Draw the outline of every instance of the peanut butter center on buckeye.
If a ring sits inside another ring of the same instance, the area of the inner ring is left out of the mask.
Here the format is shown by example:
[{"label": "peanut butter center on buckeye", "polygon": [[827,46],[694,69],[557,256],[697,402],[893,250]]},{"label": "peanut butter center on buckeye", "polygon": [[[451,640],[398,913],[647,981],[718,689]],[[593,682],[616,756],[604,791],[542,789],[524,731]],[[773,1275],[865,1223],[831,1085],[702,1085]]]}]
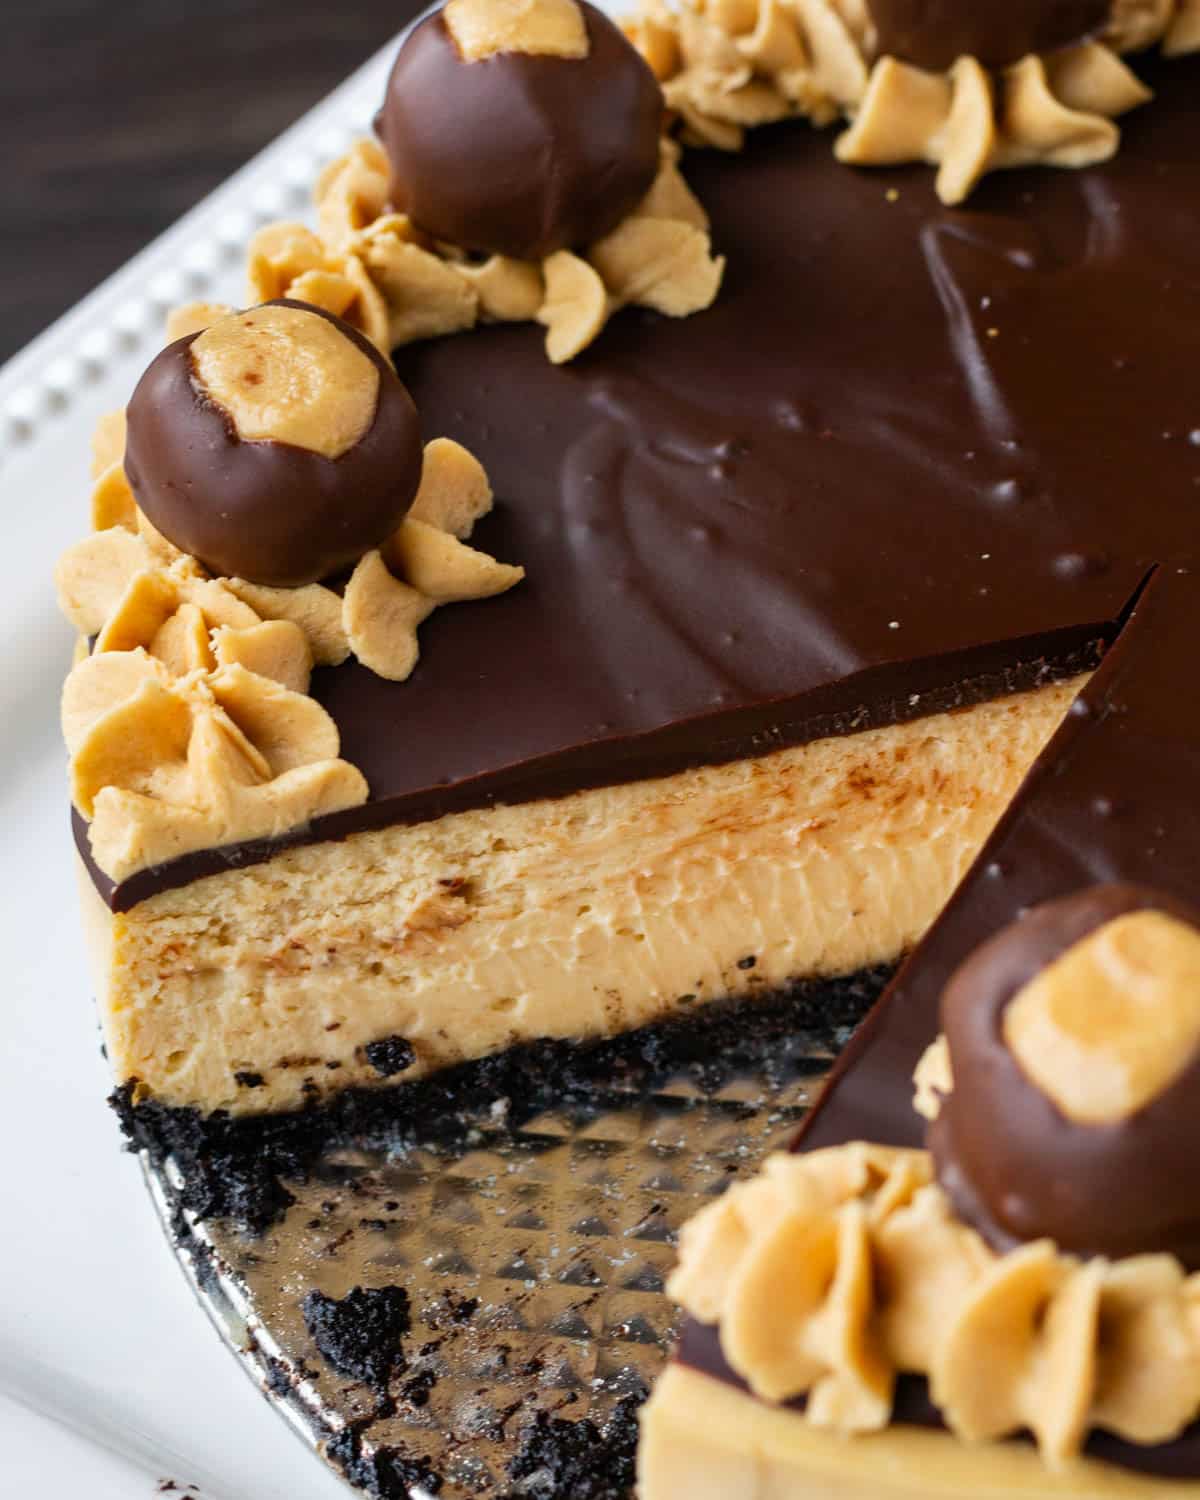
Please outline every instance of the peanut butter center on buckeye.
[{"label": "peanut butter center on buckeye", "polygon": [[1133,1115],[1163,1092],[1188,1068],[1200,1043],[1200,931],[1162,912],[1142,910],[1109,921],[1066,951],[1020,990],[1004,1011],[1002,1026],[1005,1043],[1026,1074],[1069,1120],[1088,1125],[1114,1124]]},{"label": "peanut butter center on buckeye", "polygon": [[579,59],[588,56],[589,44],[583,15],[575,0],[448,0],[443,12],[445,22],[464,62],[483,61],[497,53],[508,52]]},{"label": "peanut butter center on buckeye", "polygon": [[242,441],[274,441],[305,449],[337,460],[364,437],[374,421],[379,396],[380,374],[370,358],[325,317],[293,307],[268,306],[221,319],[201,334],[190,347],[195,376],[206,395],[227,413]]}]

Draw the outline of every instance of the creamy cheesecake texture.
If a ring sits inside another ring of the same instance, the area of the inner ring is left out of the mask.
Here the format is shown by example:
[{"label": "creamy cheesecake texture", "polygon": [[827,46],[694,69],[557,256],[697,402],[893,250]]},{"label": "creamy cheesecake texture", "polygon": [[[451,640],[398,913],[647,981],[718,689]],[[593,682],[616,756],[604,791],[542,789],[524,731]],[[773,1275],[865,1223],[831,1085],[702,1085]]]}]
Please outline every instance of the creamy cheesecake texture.
[{"label": "creamy cheesecake texture", "polygon": [[125,913],[111,914],[85,877],[83,884],[108,1055],[119,1080],[169,1105],[245,1113],[288,1108],[344,1087],[387,1081],[363,1049],[371,1042],[403,1036],[416,1057],[404,1080],[529,1039],[610,1036],[688,1005],[780,987],[795,978],[842,974],[901,955],[932,922],[1069,706],[1077,679],[951,713],[660,778],[518,805],[474,810],[283,852],[266,862],[162,892]]},{"label": "creamy cheesecake texture", "polygon": [[1084,1458],[1059,1473],[1046,1469],[1033,1446],[1015,1443],[966,1445],[945,1432],[913,1427],[895,1427],[850,1441],[800,1422],[793,1411],[764,1404],[740,1390],[680,1364],[670,1365],[642,1412],[638,1491],[644,1500],[898,1500],[1104,1500],[1137,1500],[1153,1496],[1181,1500],[1200,1500],[1200,1481],[1165,1481]]}]

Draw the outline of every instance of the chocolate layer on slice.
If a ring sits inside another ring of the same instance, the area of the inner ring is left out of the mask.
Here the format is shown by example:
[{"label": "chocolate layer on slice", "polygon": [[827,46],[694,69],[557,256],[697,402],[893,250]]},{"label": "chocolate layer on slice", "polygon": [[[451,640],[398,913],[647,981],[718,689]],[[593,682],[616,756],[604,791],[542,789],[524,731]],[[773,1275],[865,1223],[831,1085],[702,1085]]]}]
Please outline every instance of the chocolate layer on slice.
[{"label": "chocolate layer on slice", "polygon": [[[921,1055],[939,1032],[942,993],[952,974],[983,942],[1024,910],[1104,881],[1153,885],[1191,904],[1200,894],[1200,807],[1194,793],[1200,771],[1200,710],[1190,689],[1200,628],[1200,578],[1185,567],[1163,567],[1153,575],[1119,639],[1043,755],[971,871],[928,935],[847,1048],[796,1146],[812,1150],[857,1140],[916,1147],[923,1143],[924,1123],[912,1108],[912,1074]],[[1171,1477],[1200,1477],[1200,1423],[1172,1443],[1143,1448],[1097,1432],[1088,1440],[1087,1453],[1133,1470]],[[721,1355],[715,1329],[689,1323],[678,1356],[686,1364],[742,1386]],[[896,1421],[935,1426],[939,1419],[922,1382],[906,1377],[897,1392]]]},{"label": "chocolate layer on slice", "polygon": [[[569,370],[549,367],[533,328],[498,327],[405,350],[398,363],[429,433],[456,436],[485,462],[502,503],[477,532],[481,548],[525,562],[528,582],[506,598],[439,613],[426,629],[421,667],[407,684],[388,684],[356,664],[317,672],[312,690],[339,723],[343,756],[365,772],[373,794],[366,806],[313,823],[306,840],[717,763],[946,706],[958,684],[1073,651],[1110,629],[1152,562],[1176,563],[1194,546],[1200,439],[1192,382],[1200,350],[1200,170],[1199,59],[1141,65],[1160,99],[1126,122],[1123,152],[1102,169],[992,177],[965,211],[941,209],[924,170],[860,176],[829,161],[826,140],[802,124],[762,132],[740,157],[695,153],[688,174],[712,216],[715,246],[729,257],[728,281],[714,309],[679,323],[628,312]],[[269,856],[277,844],[211,851],[101,889],[117,909],[201,875]]]}]

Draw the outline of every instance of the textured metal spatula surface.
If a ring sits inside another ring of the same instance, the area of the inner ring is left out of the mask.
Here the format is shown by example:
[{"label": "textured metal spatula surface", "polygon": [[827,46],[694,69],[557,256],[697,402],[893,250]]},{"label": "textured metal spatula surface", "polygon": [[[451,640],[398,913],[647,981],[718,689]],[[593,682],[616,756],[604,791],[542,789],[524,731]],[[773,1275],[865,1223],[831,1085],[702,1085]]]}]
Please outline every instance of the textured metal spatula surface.
[{"label": "textured metal spatula surface", "polygon": [[706,1057],[702,1017],[669,1047],[654,1039],[652,1066],[627,1068],[566,1099],[542,1098],[475,1093],[448,1132],[445,1119],[356,1140],[339,1133],[322,1146],[303,1175],[283,1183],[295,1201],[263,1232],[251,1235],[225,1219],[201,1222],[178,1208],[181,1180],[176,1162],[146,1163],[151,1187],[181,1261],[224,1340],[299,1432],[360,1487],[382,1495],[597,1497],[621,1494],[632,1458],[633,1412],[669,1352],[678,1314],[663,1292],[680,1226],[699,1208],[789,1140],[850,1029],[848,1009],[860,1013],[882,982],[872,975],[822,1016],[819,993],[806,995],[790,1021],[776,1006],[769,1025],[743,1006],[736,1045]]}]

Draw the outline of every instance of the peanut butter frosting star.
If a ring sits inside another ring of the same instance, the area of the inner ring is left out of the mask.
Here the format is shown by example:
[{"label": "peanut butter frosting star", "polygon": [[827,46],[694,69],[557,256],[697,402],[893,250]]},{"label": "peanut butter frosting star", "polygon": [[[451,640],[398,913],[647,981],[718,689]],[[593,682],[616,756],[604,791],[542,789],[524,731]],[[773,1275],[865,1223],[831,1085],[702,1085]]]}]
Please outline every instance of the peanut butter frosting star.
[{"label": "peanut butter frosting star", "polygon": [[647,0],[624,28],[659,78],[685,143],[738,151],[746,129],[797,115],[824,126],[842,117],[851,123],[836,141],[836,155],[847,164],[874,167],[924,161],[938,168],[937,193],[947,205],[964,201],[987,171],[1038,164],[1078,168],[1108,159],[1120,146],[1116,119],[1152,97],[1121,56],[1157,44],[1171,57],[1200,49],[1200,0],[1120,0],[1098,6],[1098,25],[1073,36],[1038,35],[1036,26],[1024,29],[1001,7],[964,8],[959,49],[940,61],[944,35],[925,36],[899,0],[682,0],[678,7]]},{"label": "peanut butter frosting star", "polygon": [[1118,150],[1120,135],[1114,119],[1152,98],[1150,92],[1112,50],[1100,42],[1089,42],[1047,58],[1028,56],[995,76],[970,57],[956,61],[947,74],[929,74],[887,57],[874,66],[868,87],[851,126],[835,143],[837,159],[852,165],[885,165],[920,160],[938,166],[937,193],[945,204],[964,202],[984,174],[995,169],[1035,165],[1081,168],[1109,159]]},{"label": "peanut butter frosting star", "polygon": [[360,804],[368,794],[362,774],[338,756],[338,731],[326,712],[310,698],[233,660],[212,670],[196,669],[175,677],[162,661],[140,648],[95,654],[78,664],[68,677],[63,696],[63,732],[70,752],[72,798],[79,812],[90,820],[89,836],[95,862],[114,879],[199,849],[277,835],[317,816]]},{"label": "peanut butter frosting star", "polygon": [[1117,885],[1095,887],[1036,909],[981,947],[954,975],[943,996],[944,1033],[928,1048],[915,1073],[915,1109],[931,1123],[926,1151],[862,1143],[769,1158],[755,1180],[734,1187],[685,1226],[668,1292],[695,1318],[717,1326],[723,1357],[756,1396],[770,1403],[806,1397],[803,1421],[847,1435],[878,1431],[891,1423],[897,1376],[919,1374],[950,1432],[972,1443],[1029,1431],[1049,1468],[1066,1467],[1096,1429],[1148,1447],[1172,1441],[1200,1415],[1200,1251],[1190,1172],[1196,1079],[1200,1074],[1200,914],[1161,893]]},{"label": "peanut butter frosting star", "polygon": [[[92,490],[92,520],[97,534],[68,551],[56,572],[63,610],[84,636],[130,640],[129,615],[154,595],[160,611],[186,604],[199,606],[207,628],[255,626],[265,621],[288,622],[301,632],[315,665],[339,665],[361,644],[364,663],[393,680],[404,680],[415,667],[419,653],[415,629],[438,605],[495,596],[522,581],[524,569],[497,561],[466,544],[475,526],[493,507],[494,497],[483,466],[460,444],[440,437],[423,445],[416,494],[399,526],[359,558],[349,585],[339,590],[319,581],[284,588],[233,576],[217,576],[158,532],[141,509],[125,474],[125,421],[105,418],[96,445],[98,473]],[[228,309],[194,303],[171,314],[170,331],[197,334],[232,316]],[[134,631],[136,642],[155,654],[153,640]],[[122,598],[138,579],[132,598]],[[400,632],[389,641],[388,629]]]},{"label": "peanut butter frosting star", "polygon": [[321,236],[297,224],[268,226],[257,234],[250,251],[249,292],[254,301],[280,296],[310,302],[346,318],[384,351],[409,343],[463,331],[486,323],[537,321],[547,327],[546,350],[551,363],[566,363],[587,347],[622,306],[644,306],[681,318],[711,305],[719,291],[725,260],[712,253],[707,216],[679,170],[679,146],[665,137],[660,144],[660,166],[647,194],[614,231],[581,251],[559,250],[537,263],[495,253],[481,259],[422,235],[407,216],[388,211],[386,165],[379,147],[366,139],[326,171],[315,189]]},{"label": "peanut butter frosting star", "polygon": [[[711,305],[719,291],[725,261],[713,254],[707,216],[681,176],[678,145],[661,136],[662,97],[651,74],[615,27],[590,7],[571,0],[451,0],[445,11],[419,26],[402,49],[380,124],[389,150],[366,138],[323,171],[315,187],[317,230],[286,223],[268,225],[252,241],[248,269],[250,298],[257,303],[282,297],[307,302],[343,318],[383,350],[496,322],[540,322],[546,329],[546,351],[552,363],[568,362],[588,346],[621,308],[633,305],[684,318]],[[481,89],[511,96],[512,114],[538,119],[547,132],[544,151],[529,152],[517,140],[493,142]],[[554,157],[560,164],[552,201],[540,202],[550,183],[527,169],[488,173],[483,157],[493,150],[522,162]],[[612,95],[611,109],[589,117],[579,99],[566,108],[572,90]],[[506,185],[497,201],[488,200],[483,186],[493,179]],[[514,178],[525,185],[516,205],[507,190]],[[462,183],[463,193],[451,201],[450,182]]]},{"label": "peanut butter frosting star", "polygon": [[926,1375],[932,1398],[952,1431],[967,1441],[1004,1438],[1028,1428],[1048,1463],[1058,1467],[1077,1453],[1093,1427],[1144,1445],[1169,1441],[1200,1414],[1200,1275],[1187,1275],[1171,1255],[1080,1262],[1044,1239],[1000,1255],[959,1219],[935,1177],[929,1153],[855,1144],[804,1155],[772,1156],[754,1181],[733,1188],[686,1225],[668,1293],[697,1319],[718,1325],[724,1358],[761,1399],[776,1402],[806,1396],[805,1421],[847,1435],[877,1431],[890,1423],[896,1377],[903,1372]]},{"label": "peanut butter frosting star", "polygon": [[[123,413],[102,420],[94,442],[93,534],[64,553],[55,572],[60,605],[81,639],[64,694],[64,720],[76,807],[91,821],[90,836],[96,863],[114,880],[192,850],[275,835],[319,815],[365,802],[369,790],[359,771],[340,759],[333,721],[308,695],[312,667],[340,665],[353,653],[365,666],[392,680],[406,680],[419,662],[418,627],[438,606],[495,596],[519,584],[525,572],[471,547],[466,540],[494,503],[483,466],[450,439],[433,439],[419,453],[415,494],[377,546],[361,551],[344,586],[315,581],[286,586],[216,573],[161,532],[148,518],[128,477],[127,437],[145,437],[138,408],[128,424]],[[283,386],[312,395],[332,421],[311,429],[312,403],[298,410],[274,398],[272,361],[286,353],[293,317],[274,323],[267,307],[256,312],[254,349],[210,343],[193,379],[206,374],[208,401],[230,386],[232,445],[275,440],[280,421],[306,450],[342,456],[373,418],[360,404],[350,370],[294,371]],[[173,312],[168,331],[180,338],[165,353],[246,316],[205,303]],[[262,356],[245,400],[236,376],[252,355]],[[332,414],[321,393],[336,386]],[[264,328],[271,333],[264,352],[257,341]],[[257,431],[268,410],[272,432]]]},{"label": "peanut butter frosting star", "polygon": [[187,667],[206,663],[211,653],[200,636],[224,625],[244,630],[266,622],[289,623],[304,641],[313,665],[338,665],[354,654],[379,675],[403,682],[420,659],[416,630],[438,605],[496,596],[515,586],[525,575],[522,567],[501,563],[465,543],[478,520],[492,510],[493,494],[481,465],[461,445],[444,438],[426,444],[420,487],[410,512],[395,533],[361,559],[343,592],[318,582],[290,589],[265,586],[232,577],[215,578],[158,534],[138,510],[119,463],[103,471],[93,492],[93,517],[101,529],[66,552],[55,571],[61,609],[84,637],[97,637],[97,649],[126,649],[136,643],[164,660],[189,640]]}]

